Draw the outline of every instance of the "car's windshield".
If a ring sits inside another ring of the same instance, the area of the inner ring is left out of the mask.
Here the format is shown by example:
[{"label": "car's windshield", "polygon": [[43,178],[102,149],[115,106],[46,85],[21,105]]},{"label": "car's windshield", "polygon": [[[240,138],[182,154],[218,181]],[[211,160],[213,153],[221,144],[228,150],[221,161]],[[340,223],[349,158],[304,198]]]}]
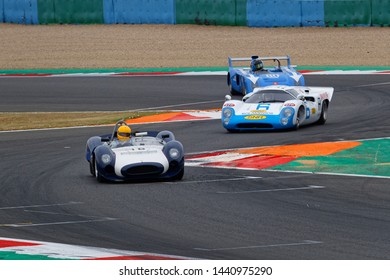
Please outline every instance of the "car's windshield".
[{"label": "car's windshield", "polygon": [[280,90],[263,90],[255,93],[246,100],[246,103],[263,103],[280,102],[284,102],[288,100],[296,99],[296,97],[292,94],[286,91]]}]

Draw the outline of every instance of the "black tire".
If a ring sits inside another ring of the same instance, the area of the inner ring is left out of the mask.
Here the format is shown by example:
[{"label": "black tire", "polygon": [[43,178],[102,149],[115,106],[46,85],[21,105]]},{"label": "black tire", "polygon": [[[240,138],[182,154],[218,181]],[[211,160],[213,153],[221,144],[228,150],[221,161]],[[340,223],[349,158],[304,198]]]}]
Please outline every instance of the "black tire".
[{"label": "black tire", "polygon": [[322,105],[321,115],[320,118],[317,123],[321,125],[324,125],[326,122],[328,114],[328,102],[326,101],[324,101]]},{"label": "black tire", "polygon": [[179,173],[172,178],[173,182],[174,181],[182,180],[182,179],[184,175],[184,167]]},{"label": "black tire", "polygon": [[245,82],[244,77],[241,81],[241,86],[242,84],[241,91],[242,96],[245,96],[247,94],[247,90],[245,84]]},{"label": "black tire", "polygon": [[242,87],[242,96],[244,96],[248,93],[247,92],[245,85]]},{"label": "black tire", "polygon": [[236,91],[236,90],[233,89],[232,84],[230,80],[230,74],[228,74],[227,78],[228,88],[229,86],[229,91],[231,95],[240,95],[241,93]]},{"label": "black tire", "polygon": [[95,177],[95,158],[94,154],[91,154],[91,158],[89,162],[89,166],[91,175]]},{"label": "black tire", "polygon": [[99,172],[97,166],[96,159],[95,161],[95,156],[93,156],[94,172],[94,176],[96,177],[97,181],[101,183],[101,182],[105,182],[105,180]]},{"label": "black tire", "polygon": [[294,127],[294,130],[298,130],[299,129],[301,124],[301,120],[305,118],[305,111],[304,107],[301,106],[298,111],[297,116],[296,123]]}]

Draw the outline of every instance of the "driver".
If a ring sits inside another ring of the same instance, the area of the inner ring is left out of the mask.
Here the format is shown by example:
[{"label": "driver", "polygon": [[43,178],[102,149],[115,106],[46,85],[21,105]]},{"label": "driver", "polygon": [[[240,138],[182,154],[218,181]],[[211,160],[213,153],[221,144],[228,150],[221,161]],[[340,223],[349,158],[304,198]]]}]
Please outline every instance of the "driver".
[{"label": "driver", "polygon": [[112,140],[111,146],[114,147],[123,146],[127,145],[130,141],[131,135],[131,129],[129,126],[125,125],[122,125],[118,127],[117,133],[117,137],[113,142]]},{"label": "driver", "polygon": [[252,59],[251,65],[251,69],[253,73],[256,73],[264,70],[264,66],[262,60],[258,59],[254,59],[253,61]]}]

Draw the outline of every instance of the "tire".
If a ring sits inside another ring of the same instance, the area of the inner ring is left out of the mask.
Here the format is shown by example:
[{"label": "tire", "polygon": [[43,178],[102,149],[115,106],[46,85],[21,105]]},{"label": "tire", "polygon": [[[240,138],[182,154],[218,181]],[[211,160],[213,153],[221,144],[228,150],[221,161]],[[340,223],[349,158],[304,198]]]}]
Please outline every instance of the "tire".
[{"label": "tire", "polygon": [[245,85],[242,87],[242,96],[244,96],[248,93],[247,92]]},{"label": "tire", "polygon": [[227,80],[230,94],[233,95],[240,95],[240,92],[238,92],[235,90],[233,88],[232,84],[230,80],[230,75],[228,75],[228,79]]},{"label": "tire", "polygon": [[233,88],[231,83],[229,83],[228,87],[229,85],[229,91],[231,95],[237,95],[237,93]]},{"label": "tire", "polygon": [[243,78],[241,81],[242,86],[241,91],[242,96],[245,96],[247,94],[247,90],[245,85],[245,81]]},{"label": "tire", "polygon": [[301,106],[298,111],[297,116],[296,123],[294,127],[294,130],[299,130],[301,124],[301,120],[304,119],[305,115],[305,111],[304,107]]},{"label": "tire", "polygon": [[322,105],[321,115],[317,123],[320,125],[324,125],[327,119],[328,113],[328,102],[326,101],[324,101]]},{"label": "tire", "polygon": [[173,182],[174,181],[182,180],[182,179],[184,175],[184,167],[178,174],[173,177],[172,178]]},{"label": "tire", "polygon": [[95,161],[95,156],[93,156],[94,172],[95,170],[94,174],[98,182],[105,182],[105,180],[99,172],[97,166],[96,159]]},{"label": "tire", "polygon": [[91,175],[95,177],[95,158],[94,154],[91,154],[91,158],[89,162],[89,166]]}]

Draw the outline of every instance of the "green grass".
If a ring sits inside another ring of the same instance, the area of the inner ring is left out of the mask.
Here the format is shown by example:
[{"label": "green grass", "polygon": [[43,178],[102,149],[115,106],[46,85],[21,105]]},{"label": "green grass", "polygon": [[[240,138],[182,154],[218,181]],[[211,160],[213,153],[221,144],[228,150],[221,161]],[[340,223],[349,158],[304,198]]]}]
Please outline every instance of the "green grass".
[{"label": "green grass", "polygon": [[11,112],[2,112],[0,115],[0,131],[19,130],[33,129],[56,128],[82,126],[106,125],[114,124],[119,120],[133,119],[144,116],[158,114],[162,112],[23,112],[19,113]]}]

